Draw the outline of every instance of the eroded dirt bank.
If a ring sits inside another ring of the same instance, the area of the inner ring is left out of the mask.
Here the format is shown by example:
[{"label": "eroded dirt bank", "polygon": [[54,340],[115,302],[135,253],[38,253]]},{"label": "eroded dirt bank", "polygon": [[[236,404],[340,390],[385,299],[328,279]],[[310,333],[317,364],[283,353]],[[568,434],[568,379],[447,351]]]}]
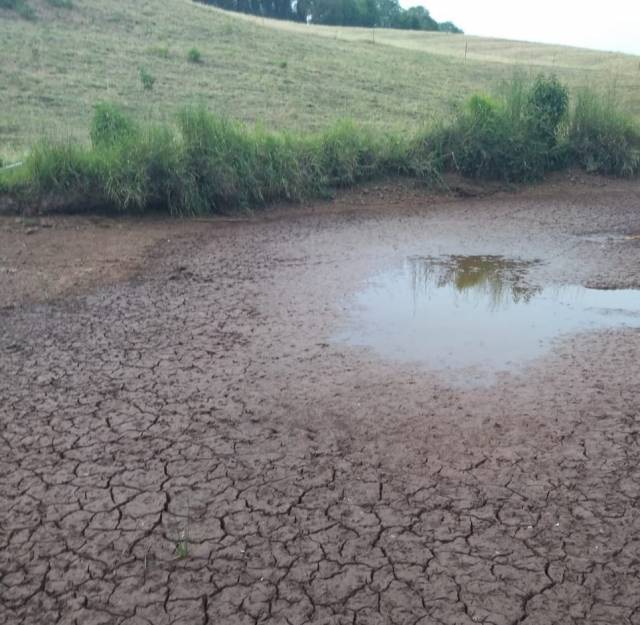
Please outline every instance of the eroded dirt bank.
[{"label": "eroded dirt bank", "polygon": [[366,350],[349,348],[331,340],[344,320],[344,303],[368,275],[409,254],[499,254],[543,260],[531,278],[542,283],[640,287],[640,239],[599,239],[599,233],[640,234],[640,192],[636,183],[554,185],[485,199],[445,200],[408,193],[395,202],[373,190],[298,213],[285,210],[247,221],[210,224],[195,244],[182,243],[157,254],[135,281],[120,283],[46,304],[26,304],[0,310],[0,623],[221,624],[225,623],[494,624],[640,623],[640,331],[614,330],[568,337],[525,369],[499,375],[494,385],[473,386],[418,365],[385,362]]}]

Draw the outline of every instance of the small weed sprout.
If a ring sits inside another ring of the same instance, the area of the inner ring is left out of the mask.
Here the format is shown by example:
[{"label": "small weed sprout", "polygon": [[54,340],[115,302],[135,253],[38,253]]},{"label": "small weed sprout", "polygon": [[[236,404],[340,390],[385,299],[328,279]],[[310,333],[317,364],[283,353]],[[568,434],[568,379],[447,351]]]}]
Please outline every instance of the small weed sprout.
[{"label": "small weed sprout", "polygon": [[142,82],[143,89],[149,91],[153,89],[156,79],[153,75],[148,72],[144,67],[140,67],[139,72],[140,78],[141,84]]},{"label": "small weed sprout", "polygon": [[181,530],[178,541],[176,543],[176,554],[179,559],[184,559],[188,557],[189,553],[188,538],[186,530]]},{"label": "small weed sprout", "polygon": [[286,60],[281,62],[280,63],[279,65],[281,69],[286,69],[288,65],[288,63]]},{"label": "small weed sprout", "polygon": [[201,53],[198,48],[194,47],[188,51],[187,56],[188,61],[195,64],[198,64],[202,62],[202,57]]}]

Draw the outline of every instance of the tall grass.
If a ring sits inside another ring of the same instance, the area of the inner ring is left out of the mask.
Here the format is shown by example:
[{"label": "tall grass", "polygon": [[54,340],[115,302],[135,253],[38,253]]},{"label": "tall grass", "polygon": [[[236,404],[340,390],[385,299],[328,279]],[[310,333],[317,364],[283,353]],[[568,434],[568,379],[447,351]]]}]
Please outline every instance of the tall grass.
[{"label": "tall grass", "polygon": [[65,205],[70,209],[99,206],[120,211],[167,210],[172,214],[195,215],[223,212],[237,208],[258,207],[277,200],[299,201],[306,198],[326,195],[332,188],[347,186],[385,174],[394,158],[395,144],[388,137],[376,135],[349,122],[342,122],[322,133],[303,135],[288,133],[271,133],[261,128],[251,129],[198,108],[185,109],[179,116],[175,126],[140,126],[113,105],[97,105],[91,129],[92,144],[88,146],[44,141],[34,146],[21,169],[15,171],[7,185],[26,202],[36,202],[44,198],[53,205]]},{"label": "tall grass", "polygon": [[568,140],[574,160],[587,171],[619,176],[630,176],[638,174],[640,170],[640,129],[620,109],[616,102],[615,94],[609,93],[599,96],[588,90],[580,90],[576,95],[574,107],[568,131]]},{"label": "tall grass", "polygon": [[439,141],[445,168],[458,171],[464,175],[478,179],[496,179],[518,182],[539,179],[548,171],[566,164],[566,147],[562,140],[562,129],[567,117],[569,100],[567,89],[554,78],[539,77],[531,84],[518,77],[504,86],[496,96],[478,94],[471,97],[452,122],[440,131]]},{"label": "tall grass", "polygon": [[516,79],[495,96],[475,95],[447,122],[412,136],[379,133],[345,120],[320,133],[272,133],[260,127],[250,128],[210,113],[203,108],[184,109],[174,124],[153,126],[136,123],[114,104],[97,104],[90,130],[91,145],[43,142],[33,147],[23,167],[0,175],[0,192],[19,198],[24,202],[83,211],[97,206],[120,211],[164,210],[177,215],[201,215],[264,205],[278,200],[296,201],[330,194],[332,189],[386,176],[408,176],[432,185],[438,182],[444,173],[454,171],[479,180],[494,179],[516,182],[538,179],[551,170],[578,165],[590,171],[625,176],[637,175],[640,168],[640,132],[613,103],[589,92],[580,92],[570,107],[566,88],[552,78],[540,78],[530,84]]}]

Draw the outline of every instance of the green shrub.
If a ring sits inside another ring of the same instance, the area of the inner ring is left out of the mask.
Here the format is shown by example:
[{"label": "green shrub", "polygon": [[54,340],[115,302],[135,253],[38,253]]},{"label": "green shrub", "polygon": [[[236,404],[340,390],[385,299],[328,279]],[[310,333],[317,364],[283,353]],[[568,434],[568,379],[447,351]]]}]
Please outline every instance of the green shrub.
[{"label": "green shrub", "polygon": [[527,111],[529,130],[532,135],[540,139],[550,148],[556,145],[560,126],[567,116],[569,99],[568,89],[558,81],[555,76],[548,77],[538,76],[527,95]]},{"label": "green shrub", "polygon": [[482,179],[499,179],[507,181],[519,181],[533,179],[542,175],[544,167],[538,146],[531,144],[528,140],[522,118],[512,118],[510,109],[503,103],[485,96],[473,96],[451,126],[442,130],[442,137],[438,143],[442,146],[444,165],[449,169],[456,170],[466,176]]},{"label": "green shrub", "polygon": [[188,51],[187,56],[188,61],[192,63],[196,63],[197,64],[202,62],[202,58],[201,53],[197,48],[193,47]]},{"label": "green shrub", "polygon": [[566,147],[558,143],[559,131],[567,113],[568,99],[568,90],[553,77],[547,78],[540,75],[531,86],[516,76],[495,98],[479,95],[472,96],[450,125],[441,130],[437,141],[444,164],[447,168],[459,171],[464,175],[480,179],[497,179],[513,182],[529,181],[541,178],[546,171],[566,164]]},{"label": "green shrub", "polygon": [[103,102],[95,105],[90,127],[90,137],[94,147],[101,145],[111,144],[116,141],[136,133],[137,128],[133,121],[116,105],[108,102]]},{"label": "green shrub", "polygon": [[139,67],[139,72],[140,80],[142,84],[144,90],[152,90],[157,79],[143,67]]}]

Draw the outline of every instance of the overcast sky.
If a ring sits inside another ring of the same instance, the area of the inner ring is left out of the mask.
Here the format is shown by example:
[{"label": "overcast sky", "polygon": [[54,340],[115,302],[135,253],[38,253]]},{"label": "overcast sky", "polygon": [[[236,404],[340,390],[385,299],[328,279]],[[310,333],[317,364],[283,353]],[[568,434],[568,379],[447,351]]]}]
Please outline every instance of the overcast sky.
[{"label": "overcast sky", "polygon": [[571,45],[575,46],[640,54],[640,0],[420,0],[400,0],[405,7],[417,4],[423,4],[437,21],[453,21],[468,34]]}]

